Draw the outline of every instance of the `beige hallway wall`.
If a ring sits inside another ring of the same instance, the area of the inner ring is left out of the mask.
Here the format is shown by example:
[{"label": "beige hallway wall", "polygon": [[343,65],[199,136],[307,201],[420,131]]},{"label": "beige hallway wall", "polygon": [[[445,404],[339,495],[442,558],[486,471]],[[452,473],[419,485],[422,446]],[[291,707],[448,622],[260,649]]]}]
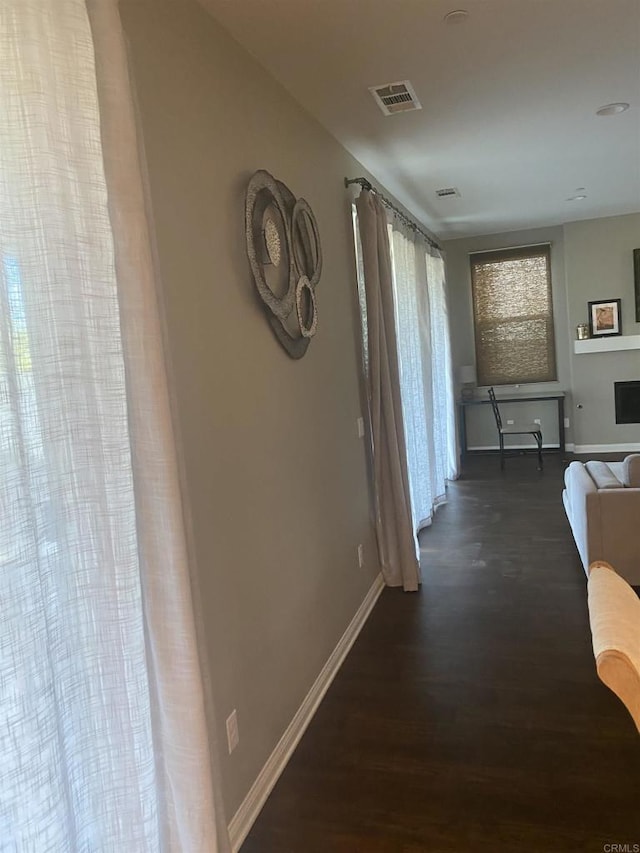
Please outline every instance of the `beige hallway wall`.
[{"label": "beige hallway wall", "polygon": [[[122,0],[122,13],[135,75],[148,164],[186,470],[218,720],[225,800],[229,818],[234,814],[379,572],[369,508],[364,445],[357,435],[356,420],[360,413],[356,336],[355,283],[349,199],[342,182],[344,176],[362,174],[362,168],[257,65],[194,0]],[[244,192],[251,173],[263,167],[309,201],[318,220],[324,253],[324,269],[318,289],[319,331],[302,361],[292,361],[275,341],[253,287],[244,244]],[[231,756],[227,756],[224,719],[237,708],[241,744]],[[365,566],[358,567],[357,543],[364,543]]]},{"label": "beige hallway wall", "polygon": [[[640,335],[640,325],[635,319],[633,276],[633,249],[640,247],[640,214],[628,215],[569,223],[565,227],[565,240],[570,330],[575,331],[576,324],[588,321],[588,301],[620,298],[622,303],[622,335]],[[640,350],[583,354],[573,353],[573,338],[571,344],[575,432],[575,441],[579,448],[606,445],[617,445],[640,450],[640,424],[615,424],[614,381],[640,380]]]}]

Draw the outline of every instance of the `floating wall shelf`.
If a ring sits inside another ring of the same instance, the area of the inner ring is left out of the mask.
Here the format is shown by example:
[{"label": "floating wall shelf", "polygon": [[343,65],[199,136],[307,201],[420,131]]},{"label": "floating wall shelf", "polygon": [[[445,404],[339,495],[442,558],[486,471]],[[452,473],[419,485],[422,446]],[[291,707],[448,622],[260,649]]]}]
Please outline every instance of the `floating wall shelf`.
[{"label": "floating wall shelf", "polygon": [[640,349],[640,335],[623,335],[621,336],[616,336],[597,338],[592,338],[585,340],[574,340],[574,352],[577,354],[618,351],[636,349]]}]

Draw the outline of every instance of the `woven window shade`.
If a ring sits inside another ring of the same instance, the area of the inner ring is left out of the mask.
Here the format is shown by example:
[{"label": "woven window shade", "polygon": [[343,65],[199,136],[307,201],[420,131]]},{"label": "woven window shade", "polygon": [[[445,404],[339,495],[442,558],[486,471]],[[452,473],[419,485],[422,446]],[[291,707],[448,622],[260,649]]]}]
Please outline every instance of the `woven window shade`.
[{"label": "woven window shade", "polygon": [[478,384],[485,386],[553,381],[557,379],[550,267],[550,245],[474,254],[470,256],[473,300]]}]

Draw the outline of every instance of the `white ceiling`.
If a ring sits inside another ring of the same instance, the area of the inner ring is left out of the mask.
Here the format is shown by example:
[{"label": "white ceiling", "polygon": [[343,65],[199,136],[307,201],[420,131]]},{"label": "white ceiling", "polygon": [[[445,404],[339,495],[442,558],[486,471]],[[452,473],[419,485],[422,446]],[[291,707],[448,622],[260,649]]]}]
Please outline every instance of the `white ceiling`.
[{"label": "white ceiling", "polygon": [[[222,25],[423,223],[444,238],[491,233],[640,211],[640,0],[201,0]],[[385,118],[367,88],[409,78],[424,109]],[[629,101],[631,110],[608,119],[595,116],[595,110],[606,103]],[[449,26],[442,21],[447,12],[464,7],[471,15],[464,23]],[[459,187],[461,198],[437,199],[436,188]],[[566,201],[583,186],[588,197],[583,201]]]}]

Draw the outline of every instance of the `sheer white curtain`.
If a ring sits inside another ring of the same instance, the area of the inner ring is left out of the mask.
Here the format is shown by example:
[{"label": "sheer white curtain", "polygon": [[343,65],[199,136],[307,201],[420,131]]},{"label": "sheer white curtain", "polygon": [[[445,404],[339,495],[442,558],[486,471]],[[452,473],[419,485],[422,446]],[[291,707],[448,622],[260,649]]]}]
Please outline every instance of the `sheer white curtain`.
[{"label": "sheer white curtain", "polygon": [[390,214],[388,230],[392,251],[392,265],[402,404],[407,452],[412,515],[415,533],[430,523],[436,508],[446,498],[446,480],[457,476],[456,462],[455,419],[451,359],[443,261],[439,254],[433,254],[425,240]]},{"label": "sheer white curtain", "polygon": [[115,0],[0,0],[0,318],[0,582],[2,613],[0,639],[0,848],[9,851],[204,851],[225,849],[224,830],[216,820],[179,489],[131,104]]},{"label": "sheer white curtain", "polygon": [[435,455],[438,478],[451,480],[458,477],[459,470],[455,410],[455,402],[449,319],[447,299],[445,265],[443,257],[439,251],[425,246],[425,254],[427,273],[427,289],[430,312],[430,324],[432,351],[432,390]]}]

